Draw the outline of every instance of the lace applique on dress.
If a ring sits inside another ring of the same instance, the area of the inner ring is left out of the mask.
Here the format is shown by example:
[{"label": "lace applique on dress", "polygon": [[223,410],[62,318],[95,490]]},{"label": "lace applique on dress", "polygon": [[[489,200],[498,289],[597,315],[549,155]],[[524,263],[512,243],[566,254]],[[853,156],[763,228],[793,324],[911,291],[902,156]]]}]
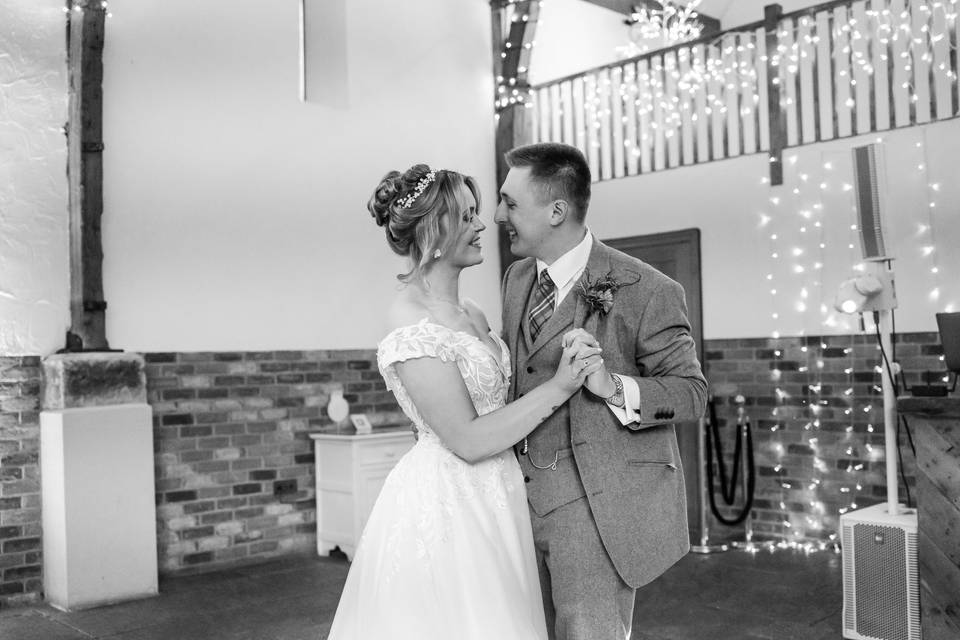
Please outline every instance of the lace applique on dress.
[{"label": "lace applique on dress", "polygon": [[[504,453],[475,464],[469,464],[448,450],[417,410],[396,372],[396,364],[413,358],[428,357],[456,363],[477,414],[482,416],[505,405],[510,376],[509,352],[500,337],[493,337],[501,353],[496,353],[476,336],[434,323],[425,318],[416,324],[395,329],[379,343],[377,357],[380,371],[403,411],[418,429],[418,438],[422,446],[442,449],[442,455],[430,457],[429,468],[424,468],[425,458],[415,466],[397,465],[394,480],[410,489],[396,494],[398,512],[414,513],[416,556],[426,560],[435,546],[445,541],[456,511],[480,495],[501,510],[507,508],[509,495],[516,487],[504,459]],[[410,521],[393,523],[386,537],[386,546],[391,553],[399,540],[408,540]],[[397,565],[389,567],[384,578],[389,579]]]},{"label": "lace applique on dress", "polygon": [[447,362],[456,362],[478,415],[483,415],[504,406],[508,389],[510,367],[508,350],[498,336],[494,338],[500,348],[500,354],[495,354],[485,343],[475,336],[434,323],[425,318],[416,324],[398,328],[388,334],[379,344],[377,356],[379,369],[385,380],[387,388],[393,391],[402,410],[414,423],[422,435],[435,436],[415,407],[396,373],[395,364],[417,357],[435,357]]}]

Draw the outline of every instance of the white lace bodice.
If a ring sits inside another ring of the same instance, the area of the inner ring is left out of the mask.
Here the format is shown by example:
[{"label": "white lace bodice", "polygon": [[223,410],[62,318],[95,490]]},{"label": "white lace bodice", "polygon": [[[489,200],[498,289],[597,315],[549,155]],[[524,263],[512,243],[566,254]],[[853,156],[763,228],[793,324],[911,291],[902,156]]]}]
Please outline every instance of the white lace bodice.
[{"label": "white lace bodice", "polygon": [[424,421],[402,384],[396,372],[395,365],[409,359],[423,357],[435,357],[447,362],[456,362],[478,416],[498,409],[505,404],[510,378],[510,358],[507,346],[494,332],[490,333],[500,350],[497,354],[484,342],[472,334],[451,329],[425,318],[416,324],[400,327],[390,332],[379,344],[377,354],[378,366],[388,388],[394,393],[401,408],[417,427],[421,438],[436,437],[431,428]]}]

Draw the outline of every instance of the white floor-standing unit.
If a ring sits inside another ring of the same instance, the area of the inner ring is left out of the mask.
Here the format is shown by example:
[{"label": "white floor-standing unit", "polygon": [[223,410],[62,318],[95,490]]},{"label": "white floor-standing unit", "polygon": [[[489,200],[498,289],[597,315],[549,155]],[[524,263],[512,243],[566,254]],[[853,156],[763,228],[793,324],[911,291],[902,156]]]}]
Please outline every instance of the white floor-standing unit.
[{"label": "white floor-standing unit", "polygon": [[64,610],[73,610],[158,594],[157,549],[152,422],[152,408],[144,403],[44,411],[41,415],[41,451],[44,588],[47,603]]},{"label": "white floor-standing unit", "polygon": [[921,640],[917,540],[917,510],[900,507],[899,513],[892,515],[888,513],[886,502],[841,515],[840,522],[843,553],[843,637],[858,640]]}]

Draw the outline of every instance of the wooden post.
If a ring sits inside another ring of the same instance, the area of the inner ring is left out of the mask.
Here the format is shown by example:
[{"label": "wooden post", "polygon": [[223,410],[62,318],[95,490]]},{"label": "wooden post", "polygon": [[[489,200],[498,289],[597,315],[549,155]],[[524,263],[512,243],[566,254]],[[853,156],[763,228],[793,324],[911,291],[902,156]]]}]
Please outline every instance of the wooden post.
[{"label": "wooden post", "polygon": [[[772,4],[764,7],[764,28],[766,36],[766,56],[769,147],[770,182],[772,186],[783,184],[783,173],[782,152],[786,145],[786,121],[785,114],[781,105],[781,94],[779,82],[779,65],[783,63],[779,58],[778,43],[779,45],[778,26],[782,12],[782,6],[778,4]],[[773,64],[776,56],[777,65]]]},{"label": "wooden post", "polygon": [[[527,0],[511,4],[504,0],[491,0],[493,39],[493,59],[494,77],[504,79],[497,82],[498,92],[494,97],[496,108],[496,135],[495,140],[497,189],[501,185],[509,170],[504,157],[507,151],[529,140],[527,132],[527,107],[522,100],[509,101],[513,90],[517,90],[525,101],[529,87],[527,79],[530,56],[530,49],[526,45],[532,43],[539,12],[539,1]],[[501,270],[502,274],[515,258],[509,250],[509,242],[503,227],[498,228],[498,244]],[[507,22],[506,12],[509,6],[517,17],[526,15],[527,19]],[[499,86],[505,86],[505,94],[499,94]]]},{"label": "wooden post", "polygon": [[105,315],[106,303],[103,299],[101,220],[103,205],[102,81],[103,77],[102,56],[106,11],[99,0],[72,0],[68,14],[67,38],[69,94],[67,134],[70,238],[70,301],[71,319],[65,351],[109,349],[105,335]]}]

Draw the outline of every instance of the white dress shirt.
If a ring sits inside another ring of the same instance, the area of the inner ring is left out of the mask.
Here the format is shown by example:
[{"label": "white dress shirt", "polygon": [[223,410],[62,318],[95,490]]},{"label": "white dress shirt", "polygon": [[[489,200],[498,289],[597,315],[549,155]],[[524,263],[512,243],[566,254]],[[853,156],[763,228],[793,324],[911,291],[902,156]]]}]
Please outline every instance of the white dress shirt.
[{"label": "white dress shirt", "polygon": [[[572,291],[586,268],[593,243],[592,233],[587,229],[583,240],[549,265],[537,258],[537,278],[545,268],[556,286],[556,295],[554,305],[555,312],[565,297]],[[623,383],[625,407],[620,407],[607,403],[611,410],[624,425],[640,421],[640,395],[638,383],[630,377],[615,374]]]}]

